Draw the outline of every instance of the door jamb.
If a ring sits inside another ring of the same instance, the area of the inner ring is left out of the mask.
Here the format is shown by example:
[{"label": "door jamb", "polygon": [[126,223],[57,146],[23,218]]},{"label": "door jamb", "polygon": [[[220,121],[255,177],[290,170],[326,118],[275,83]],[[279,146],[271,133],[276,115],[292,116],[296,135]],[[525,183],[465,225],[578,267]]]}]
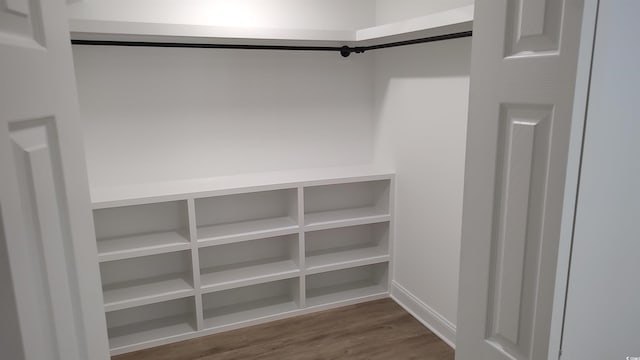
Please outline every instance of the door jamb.
[{"label": "door jamb", "polygon": [[571,131],[567,164],[560,236],[559,240],[556,279],[554,294],[552,318],[549,341],[548,360],[558,360],[562,354],[562,343],[564,328],[564,319],[568,287],[575,220],[579,191],[584,135],[586,125],[594,47],[597,22],[599,0],[585,0],[581,29],[581,35],[574,94],[574,99],[571,123]]}]

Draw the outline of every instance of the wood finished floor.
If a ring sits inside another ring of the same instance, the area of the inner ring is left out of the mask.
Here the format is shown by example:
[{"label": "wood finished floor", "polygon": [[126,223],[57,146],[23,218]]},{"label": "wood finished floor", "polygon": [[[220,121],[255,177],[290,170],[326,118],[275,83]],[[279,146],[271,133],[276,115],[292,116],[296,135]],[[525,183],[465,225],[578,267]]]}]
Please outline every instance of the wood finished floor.
[{"label": "wood finished floor", "polygon": [[454,360],[454,352],[450,347],[423,326],[391,299],[385,299],[296,317],[149,349],[113,357],[112,360],[247,360],[251,359],[268,360],[335,360],[342,359],[401,360],[415,359],[426,360]]}]

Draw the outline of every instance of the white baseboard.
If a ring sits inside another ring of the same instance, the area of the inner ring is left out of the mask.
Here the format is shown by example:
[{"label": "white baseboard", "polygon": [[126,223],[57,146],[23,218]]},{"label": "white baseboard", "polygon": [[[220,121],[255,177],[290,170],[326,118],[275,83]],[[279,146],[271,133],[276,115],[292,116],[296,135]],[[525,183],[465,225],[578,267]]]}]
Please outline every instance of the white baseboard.
[{"label": "white baseboard", "polygon": [[393,281],[391,289],[391,298],[419,321],[426,327],[450,346],[455,349],[456,326],[453,324],[414,295],[402,286]]}]

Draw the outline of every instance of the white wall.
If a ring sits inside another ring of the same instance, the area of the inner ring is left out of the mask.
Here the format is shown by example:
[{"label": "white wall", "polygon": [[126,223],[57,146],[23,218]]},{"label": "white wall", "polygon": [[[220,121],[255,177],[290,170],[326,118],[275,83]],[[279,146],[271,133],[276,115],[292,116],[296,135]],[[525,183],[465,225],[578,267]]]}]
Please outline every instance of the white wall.
[{"label": "white wall", "polygon": [[94,187],[289,169],[363,164],[372,161],[373,125],[373,61],[369,53],[344,59],[336,53],[192,49],[144,48],[74,46],[73,50],[84,129],[90,184]]},{"label": "white wall", "polygon": [[375,24],[379,25],[409,19],[417,16],[426,15],[441,11],[449,10],[458,7],[474,4],[474,0],[399,0],[376,0]]},{"label": "white wall", "polygon": [[74,18],[101,20],[144,22],[243,27],[330,29],[353,30],[373,25],[375,18],[375,2],[368,0],[90,0],[68,5],[69,17]]},{"label": "white wall", "polygon": [[458,276],[467,116],[471,46],[470,38],[459,39],[400,48],[375,53],[377,114],[376,135],[376,161],[394,165],[397,172],[395,274],[395,281],[419,302],[425,317],[432,316],[427,322],[444,322],[444,333],[456,324]]},{"label": "white wall", "polygon": [[585,135],[572,252],[563,341],[563,359],[574,360],[625,359],[640,357],[640,283],[638,279],[638,257],[640,253],[640,229],[637,224],[640,217],[640,163],[638,159],[640,152],[640,123],[638,113],[640,73],[637,68],[640,61],[640,44],[637,40],[640,25],[637,21],[637,15],[640,11],[640,2],[633,0],[600,1]]}]

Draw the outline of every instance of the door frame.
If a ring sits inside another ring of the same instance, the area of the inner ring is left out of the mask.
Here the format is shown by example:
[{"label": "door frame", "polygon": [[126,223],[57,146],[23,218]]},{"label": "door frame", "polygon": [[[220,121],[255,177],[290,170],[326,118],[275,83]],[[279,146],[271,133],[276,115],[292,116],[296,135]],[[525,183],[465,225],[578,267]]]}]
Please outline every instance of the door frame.
[{"label": "door frame", "polygon": [[548,359],[553,360],[559,359],[561,355],[564,318],[571,259],[575,217],[579,191],[580,171],[582,159],[583,142],[587,113],[595,36],[596,31],[599,0],[584,0],[584,6],[581,29],[581,35],[576,76],[570,138],[565,183],[560,235],[558,249],[556,280],[553,303]]}]

